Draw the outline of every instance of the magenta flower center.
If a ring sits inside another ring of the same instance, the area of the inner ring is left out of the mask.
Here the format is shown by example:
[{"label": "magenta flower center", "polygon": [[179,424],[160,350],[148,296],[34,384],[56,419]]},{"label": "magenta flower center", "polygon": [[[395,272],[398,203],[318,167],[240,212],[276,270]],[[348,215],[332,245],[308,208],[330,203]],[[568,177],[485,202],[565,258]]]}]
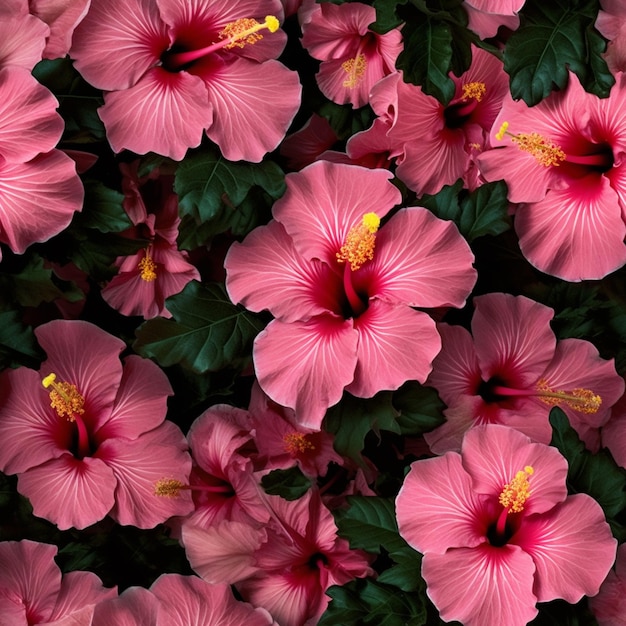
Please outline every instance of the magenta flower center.
[{"label": "magenta flower center", "polygon": [[163,67],[167,70],[173,72],[182,70],[191,63],[222,49],[242,48],[246,45],[252,45],[261,40],[264,36],[259,32],[266,29],[271,33],[277,32],[280,24],[277,18],[270,15],[261,23],[252,18],[241,18],[226,25],[218,34],[218,41],[206,46],[191,50],[176,50],[177,46],[173,47],[164,54],[162,58]]},{"label": "magenta flower center", "polygon": [[471,82],[463,85],[463,93],[461,97],[452,101],[443,111],[446,127],[454,129],[462,127],[475,110],[479,102],[481,102],[486,93],[486,87],[484,83],[480,82]]}]

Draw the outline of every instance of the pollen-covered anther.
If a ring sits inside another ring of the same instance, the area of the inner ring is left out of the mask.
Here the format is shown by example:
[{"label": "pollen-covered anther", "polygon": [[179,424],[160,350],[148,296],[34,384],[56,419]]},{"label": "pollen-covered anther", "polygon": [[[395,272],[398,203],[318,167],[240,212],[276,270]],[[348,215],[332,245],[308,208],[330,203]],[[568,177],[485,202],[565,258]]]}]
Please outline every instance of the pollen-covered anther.
[{"label": "pollen-covered anther", "polygon": [[535,473],[533,466],[527,466],[522,470],[518,471],[513,479],[505,485],[499,497],[499,502],[508,512],[517,513],[522,511],[527,500],[531,494],[530,485],[528,478]]},{"label": "pollen-covered anther", "polygon": [[366,262],[373,259],[375,246],[376,234],[380,224],[380,219],[375,213],[371,212],[364,215],[361,223],[350,230],[347,235],[345,241],[340,250],[336,255],[339,262],[348,262],[352,271],[359,269]]},{"label": "pollen-covered anther", "polygon": [[577,411],[587,414],[596,414],[602,405],[602,398],[589,389],[583,388],[576,388],[570,391],[562,390],[555,390],[551,388],[545,379],[541,379],[537,384],[538,395],[542,402],[551,406],[556,406],[564,404]]},{"label": "pollen-covered anther", "polygon": [[285,451],[293,456],[309,451],[315,450],[315,446],[307,439],[307,435],[303,433],[291,432],[284,435],[283,440],[285,444]]},{"label": "pollen-covered anther", "polygon": [[65,381],[57,382],[55,373],[52,373],[42,379],[42,385],[46,388],[52,388],[49,394],[50,400],[50,405],[56,412],[59,417],[66,417],[68,421],[75,421],[77,415],[81,415],[85,412],[83,407],[85,402],[84,398],[78,391],[76,386]]},{"label": "pollen-covered anther", "polygon": [[475,99],[478,103],[483,99],[486,94],[486,85],[481,82],[471,82],[466,84],[462,85],[463,93],[462,99],[464,100]]},{"label": "pollen-covered anther", "polygon": [[171,478],[162,478],[155,483],[154,490],[154,495],[161,497],[173,498],[177,497],[183,489],[187,488],[187,486],[179,480]]},{"label": "pollen-covered anther", "polygon": [[343,82],[343,86],[349,88],[355,88],[363,78],[367,65],[366,57],[362,54],[358,54],[355,58],[352,58],[342,63],[342,69],[349,75]]},{"label": "pollen-covered anther", "polygon": [[243,48],[247,44],[253,45],[264,38],[258,31],[266,29],[273,33],[277,31],[280,25],[279,20],[273,16],[266,16],[265,21],[261,23],[252,18],[241,18],[226,25],[219,34],[220,39],[229,39],[230,41],[224,47],[228,49],[235,47]]},{"label": "pollen-covered anther", "polygon": [[529,153],[542,165],[547,167],[552,166],[559,166],[561,162],[565,160],[567,156],[560,146],[536,132],[513,134],[508,131],[509,122],[504,121],[495,136],[497,140],[502,140],[505,135],[509,136],[514,144],[521,150]]},{"label": "pollen-covered anther", "polygon": [[146,282],[153,282],[157,277],[156,268],[157,270],[157,265],[150,256],[148,250],[146,250],[146,254],[144,258],[142,258],[138,265],[138,269],[140,270],[140,278]]}]

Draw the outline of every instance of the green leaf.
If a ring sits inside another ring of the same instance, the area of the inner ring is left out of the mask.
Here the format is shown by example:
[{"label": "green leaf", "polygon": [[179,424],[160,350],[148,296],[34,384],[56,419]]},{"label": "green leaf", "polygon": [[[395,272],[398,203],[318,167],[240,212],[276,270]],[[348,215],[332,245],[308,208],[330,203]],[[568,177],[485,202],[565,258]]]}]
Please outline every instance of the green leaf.
[{"label": "green leaf", "polygon": [[399,426],[401,435],[419,435],[432,430],[445,422],[443,412],[445,405],[440,399],[435,389],[423,386],[415,381],[408,381],[393,394],[393,405],[400,413],[396,420]]},{"label": "green leaf", "polygon": [[99,181],[89,180],[84,182],[85,188],[85,198],[83,210],[75,215],[75,224],[82,228],[95,229],[103,233],[120,232],[131,227],[132,223],[125,211],[122,204],[124,197],[120,192],[107,187]]},{"label": "green leaf", "polygon": [[178,364],[199,374],[241,364],[249,358],[253,339],[264,326],[259,319],[243,309],[231,303],[223,287],[216,284],[204,285],[196,281],[190,281],[182,292],[167,299],[166,304],[174,319],[155,318],[144,322],[137,330],[133,347],[141,355],[154,358],[162,367]]},{"label": "green leaf", "polygon": [[570,425],[566,415],[560,408],[556,407],[551,410],[549,418],[553,429],[551,445],[555,446],[568,461],[568,487],[575,492],[585,493],[596,499],[603,509],[607,518],[613,518],[626,509],[626,471],[617,465],[608,451],[602,450],[596,455],[587,450],[575,431]]},{"label": "green leaf", "polygon": [[409,545],[402,549],[393,552],[392,557],[396,564],[382,572],[377,580],[382,583],[393,585],[407,592],[419,592],[423,595],[425,592],[425,582],[421,575],[421,568],[422,558],[421,554],[414,550]]},{"label": "green leaf", "polygon": [[373,5],[376,10],[376,21],[370,27],[371,30],[379,34],[383,34],[402,25],[403,21],[397,14],[396,10],[397,6],[406,4],[408,0],[374,0]]},{"label": "green leaf", "polygon": [[[250,215],[241,215],[241,205],[253,188],[260,188],[273,200],[277,199],[285,192],[284,172],[272,160],[256,164],[243,162],[229,162],[216,150],[191,156],[182,161],[177,170],[175,180],[175,190],[179,197],[180,215],[193,217],[198,224],[213,222],[213,232],[223,232],[230,229],[232,224],[241,231],[241,222],[250,223]],[[245,210],[249,211],[250,206],[246,206]]]},{"label": "green leaf", "polygon": [[43,359],[43,354],[36,341],[32,328],[23,324],[17,311],[9,311],[0,311],[0,367],[4,366],[25,365],[33,365]]},{"label": "green leaf", "polygon": [[367,399],[357,398],[346,393],[338,404],[330,408],[325,417],[325,429],[334,434],[334,448],[343,456],[347,456],[362,465],[364,464],[361,454],[365,444],[365,437],[371,431],[377,432],[383,430],[399,433],[400,431],[397,421],[398,412],[391,403],[392,393],[383,391],[377,394],[373,398]]},{"label": "green leaf", "polygon": [[606,97],[615,81],[600,53],[604,50],[606,43],[593,27],[598,11],[598,0],[555,0],[549,3],[542,0],[527,0],[520,14],[521,20],[520,27],[508,40],[504,53],[504,69],[510,76],[510,91],[514,100],[523,99],[528,106],[533,106],[549,95],[554,89],[564,89],[568,81],[568,68],[578,76],[586,90],[601,97]]},{"label": "green leaf", "polygon": [[35,307],[44,302],[51,302],[58,298],[63,297],[63,292],[56,286],[52,280],[52,270],[44,268],[44,259],[38,255],[32,254],[28,261],[27,265],[18,273],[11,276],[10,280],[14,297],[21,306],[26,306]]},{"label": "green leaf", "polygon": [[366,579],[356,579],[341,587],[335,586],[330,587],[326,593],[332,598],[327,609],[318,622],[318,626],[332,626],[354,624],[360,624],[364,626],[421,626],[427,623],[427,614],[424,600],[418,594],[402,592],[396,587]]},{"label": "green leaf", "polygon": [[365,130],[370,127],[375,116],[371,108],[367,106],[354,110],[351,104],[341,105],[328,101],[326,101],[319,107],[318,114],[326,119],[339,139],[346,139],[359,132]]},{"label": "green leaf", "polygon": [[287,500],[296,500],[305,494],[312,485],[312,481],[302,473],[298,466],[294,466],[288,469],[276,469],[263,476],[261,480],[261,484],[266,493],[270,495],[277,495]]}]

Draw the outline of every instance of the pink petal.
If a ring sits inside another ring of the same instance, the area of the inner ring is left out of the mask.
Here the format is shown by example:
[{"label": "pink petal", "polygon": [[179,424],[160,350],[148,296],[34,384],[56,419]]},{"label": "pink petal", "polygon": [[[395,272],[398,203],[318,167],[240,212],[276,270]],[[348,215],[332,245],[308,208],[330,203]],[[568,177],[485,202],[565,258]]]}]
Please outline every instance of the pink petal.
[{"label": "pink petal", "polygon": [[527,436],[506,426],[492,424],[479,426],[468,431],[463,442],[462,450],[463,466],[473,480],[473,489],[478,493],[498,497],[506,485],[511,482],[518,472],[530,465],[535,472],[528,478],[531,493],[524,506],[524,516],[548,511],[567,497],[566,481],[568,466],[567,462],[557,449],[543,444],[531,442]]},{"label": "pink petal", "polygon": [[117,481],[115,492],[115,505],[110,515],[120,524],[135,526],[139,528],[151,528],[175,515],[184,515],[193,510],[190,491],[183,491],[174,498],[155,496],[155,483],[164,478],[176,480],[187,485],[191,468],[191,459],[186,450],[186,442],[180,429],[171,422],[165,421],[157,428],[131,441],[120,439],[110,439],[102,443],[96,454],[112,469]]},{"label": "pink petal", "polygon": [[[398,212],[382,227],[377,235],[374,259],[363,268],[363,283],[368,285],[368,295],[417,307],[463,306],[475,283],[477,274],[472,265],[475,256],[452,222],[439,219],[426,209],[412,207]],[[361,282],[357,274],[355,283]]]},{"label": "pink petal", "polygon": [[626,247],[623,242],[626,232],[616,192],[612,189],[606,176],[590,175],[571,183],[569,189],[550,191],[542,201],[523,207],[516,213],[515,228],[520,240],[520,247],[525,257],[539,270],[569,281],[576,281],[599,279],[626,264]]},{"label": "pink petal", "polygon": [[28,13],[17,15],[12,11],[7,15],[1,15],[0,24],[0,67],[19,66],[30,72],[42,58],[42,53],[46,44],[46,38],[50,32],[47,25],[35,16]]},{"label": "pink petal", "polygon": [[212,123],[213,111],[207,100],[207,89],[201,79],[186,72],[170,73],[158,66],[149,70],[130,88],[105,94],[105,105],[99,109],[99,114],[106,128],[108,139],[115,153],[127,148],[138,154],[145,154],[150,151],[181,161],[189,148],[197,147],[201,142],[203,129]]},{"label": "pink petal", "polygon": [[451,547],[475,547],[487,541],[482,530],[480,521],[485,504],[484,497],[474,491],[471,477],[463,468],[460,455],[449,451],[444,456],[417,461],[412,464],[396,499],[396,515],[401,536],[415,549],[426,554],[442,554]]},{"label": "pink petal", "polygon": [[351,228],[360,224],[365,213],[374,212],[381,218],[395,205],[401,201],[401,193],[390,181],[392,174],[385,170],[373,170],[356,166],[319,161],[305,168],[300,172],[286,175],[287,191],[274,205],[273,214],[292,238],[299,254],[308,259],[319,258],[331,267],[337,264],[336,256]]},{"label": "pink petal", "polygon": [[70,55],[75,61],[74,66],[88,82],[99,89],[110,90],[126,89],[134,85],[151,68],[159,63],[161,54],[170,46],[170,40],[166,24],[161,20],[156,3],[152,0],[92,0],[89,11],[74,33],[73,42]]},{"label": "pink petal", "polygon": [[39,155],[26,163],[7,163],[0,160],[0,240],[8,244],[13,251],[21,255],[31,243],[46,241],[66,228],[69,224],[75,212],[81,210],[84,194],[82,183],[76,173],[74,161],[60,151],[55,150]]},{"label": "pink petal", "polygon": [[575,604],[585,595],[592,596],[596,594],[615,560],[617,542],[612,535],[601,508],[595,500],[585,494],[575,494],[546,514],[525,517],[519,530],[511,540],[532,556],[537,569],[534,591],[540,603],[559,598]]},{"label": "pink petal", "polygon": [[396,389],[407,380],[416,380],[424,382],[431,370],[432,362],[441,347],[441,341],[436,329],[434,321],[426,314],[403,305],[391,304],[383,300],[370,300],[368,308],[364,313],[354,320],[354,326],[360,335],[357,350],[357,363],[353,381],[345,388],[352,394],[359,397],[371,397],[383,389]]},{"label": "pink petal", "polygon": [[136,626],[140,624],[156,624],[160,608],[160,603],[156,596],[146,589],[139,587],[128,587],[120,596],[102,601],[95,608],[92,626]]},{"label": "pink petal", "polygon": [[160,425],[164,421],[167,410],[167,397],[174,394],[167,377],[157,365],[148,359],[143,359],[135,355],[130,355],[125,359],[122,377],[114,406],[107,421],[100,424],[94,424],[94,440],[99,442],[109,438],[118,438],[135,439],[144,433]]},{"label": "pink petal", "polygon": [[313,318],[307,322],[294,322],[289,325],[275,319],[257,336],[254,346],[254,360],[257,377],[262,388],[275,402],[294,409],[299,424],[318,430],[327,408],[337,403],[341,398],[344,388],[353,380],[357,359],[358,334],[351,321],[334,318],[326,315]]},{"label": "pink petal", "polygon": [[18,491],[31,500],[34,515],[47,519],[57,525],[60,530],[71,528],[82,529],[104,518],[113,506],[116,481],[111,469],[99,459],[89,457],[79,460],[68,454],[25,471],[18,476]]},{"label": "pink petal", "polygon": [[441,618],[446,621],[458,620],[466,626],[484,626],[488,624],[505,624],[509,626],[524,626],[537,615],[536,599],[533,593],[533,577],[535,568],[531,557],[516,546],[506,545],[498,548],[485,544],[474,548],[462,548],[452,549],[443,554],[426,554],[422,564],[422,574],[427,583],[429,596],[439,611]]},{"label": "pink petal", "polygon": [[493,377],[499,377],[507,386],[519,389],[525,389],[536,384],[554,354],[556,338],[549,325],[554,313],[552,309],[522,296],[515,297],[508,294],[495,293],[477,297],[475,301],[476,308],[472,321],[472,331],[483,380],[488,381]]},{"label": "pink petal", "polygon": [[205,124],[207,136],[218,145],[225,158],[231,161],[245,160],[259,163],[265,154],[275,149],[284,137],[300,105],[301,87],[296,73],[288,69],[277,61],[271,60],[259,64],[239,57],[218,68],[210,63],[207,70],[193,68],[206,82],[209,100],[215,111],[213,121]]},{"label": "pink petal", "polygon": [[234,242],[228,252],[224,263],[227,273],[226,285],[229,296],[234,303],[241,303],[252,311],[270,310],[272,314],[285,322],[308,319],[312,316],[332,311],[338,313],[344,295],[341,277],[334,273],[329,266],[315,259],[307,260],[298,254],[291,238],[280,223],[272,221],[266,226],[257,228],[248,235],[243,243]]}]

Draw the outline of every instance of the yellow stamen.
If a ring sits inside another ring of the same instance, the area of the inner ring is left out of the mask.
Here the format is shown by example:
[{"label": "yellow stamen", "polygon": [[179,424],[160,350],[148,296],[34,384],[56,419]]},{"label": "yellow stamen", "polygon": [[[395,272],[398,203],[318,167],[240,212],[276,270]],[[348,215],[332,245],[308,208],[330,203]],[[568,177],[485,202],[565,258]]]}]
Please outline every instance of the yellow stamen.
[{"label": "yellow stamen", "polygon": [[181,481],[171,478],[162,478],[155,483],[154,490],[154,495],[162,497],[173,498],[177,497],[182,489],[186,487]]},{"label": "yellow stamen", "polygon": [[304,453],[308,450],[315,450],[315,446],[308,440],[306,434],[295,432],[288,433],[282,438],[285,443],[285,451],[289,453],[290,455],[295,456],[300,453]]},{"label": "yellow stamen", "polygon": [[533,466],[526,466],[523,471],[518,471],[512,481],[505,485],[499,497],[499,503],[510,512],[517,513],[522,511],[527,500],[531,493],[528,477],[535,473]]},{"label": "yellow stamen", "polygon": [[573,409],[586,414],[592,414],[597,413],[601,406],[602,402],[602,398],[589,389],[581,388],[576,388],[570,391],[558,390],[551,388],[545,379],[541,379],[537,384],[538,395],[541,401],[551,406],[556,406],[563,403]]},{"label": "yellow stamen", "polygon": [[251,45],[263,39],[263,35],[259,34],[260,30],[267,29],[272,33],[276,32],[280,25],[279,20],[275,17],[270,15],[265,18],[263,24],[252,18],[240,18],[233,22],[227,24],[219,34],[220,39],[230,39],[229,43],[224,47],[228,49],[235,47],[243,48],[247,44]]},{"label": "yellow stamen", "polygon": [[148,249],[146,249],[145,256],[138,264],[138,268],[141,273],[140,275],[141,279],[147,282],[153,282],[157,277],[156,271],[157,265],[150,256]]},{"label": "yellow stamen", "polygon": [[502,140],[506,134],[511,137],[511,141],[517,145],[520,150],[527,152],[533,156],[542,166],[559,166],[562,161],[566,159],[566,154],[558,145],[536,132],[515,134],[508,132],[509,122],[504,122],[496,135],[496,139]]},{"label": "yellow stamen", "polygon": [[67,382],[56,382],[56,375],[52,373],[42,379],[42,384],[46,389],[52,387],[49,396],[51,401],[50,406],[55,409],[59,417],[66,417],[67,421],[75,422],[76,416],[84,414],[84,398],[78,391],[75,385]]},{"label": "yellow stamen", "polygon": [[348,74],[348,78],[344,79],[343,86],[345,87],[352,88],[356,87],[363,78],[367,65],[366,57],[362,54],[358,54],[355,58],[352,58],[342,63],[342,69]]},{"label": "yellow stamen", "polygon": [[475,99],[478,103],[482,100],[486,93],[486,87],[484,83],[480,82],[472,82],[462,85],[463,93],[462,100]]},{"label": "yellow stamen", "polygon": [[375,236],[380,224],[380,219],[375,213],[371,212],[363,216],[361,224],[352,228],[347,235],[345,241],[340,250],[336,255],[339,262],[348,262],[352,271],[359,269],[367,260],[373,260],[375,244]]}]

